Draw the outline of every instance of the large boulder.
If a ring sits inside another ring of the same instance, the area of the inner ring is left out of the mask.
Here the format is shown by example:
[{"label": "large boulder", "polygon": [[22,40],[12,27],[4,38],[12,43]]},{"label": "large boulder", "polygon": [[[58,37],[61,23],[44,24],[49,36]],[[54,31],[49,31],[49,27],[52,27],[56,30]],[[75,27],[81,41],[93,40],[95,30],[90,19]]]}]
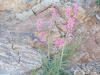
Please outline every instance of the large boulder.
[{"label": "large boulder", "polygon": [[30,8],[30,7],[35,5],[35,3],[36,5],[38,1],[41,1],[39,0],[0,0],[0,10],[11,10],[22,11]]}]

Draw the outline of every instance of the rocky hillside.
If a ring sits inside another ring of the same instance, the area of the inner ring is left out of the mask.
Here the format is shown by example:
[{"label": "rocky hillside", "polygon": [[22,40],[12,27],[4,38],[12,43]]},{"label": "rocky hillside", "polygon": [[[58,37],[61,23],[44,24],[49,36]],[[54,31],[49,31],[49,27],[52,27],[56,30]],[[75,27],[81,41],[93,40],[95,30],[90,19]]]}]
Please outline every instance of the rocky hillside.
[{"label": "rocky hillside", "polygon": [[[97,1],[93,0],[79,0],[81,1],[76,0],[72,0],[72,2],[69,2],[69,0],[0,0],[0,75],[29,75],[29,74],[33,67],[36,68],[41,67],[42,55],[38,53],[38,43],[40,46],[40,48],[44,55],[46,56],[47,50],[47,46],[45,45],[49,42],[52,47],[53,45],[53,43],[56,38],[61,37],[65,39],[67,39],[66,42],[68,44],[73,44],[78,41],[80,43],[79,47],[75,49],[75,53],[79,56],[78,57],[74,56],[70,58],[69,59],[74,63],[70,64],[69,63],[68,70],[69,68],[72,72],[72,75],[100,75],[100,28],[100,20],[94,15],[92,14],[94,13],[98,14],[99,13],[95,13],[100,10],[100,8],[96,6],[95,2]],[[73,29],[70,40],[69,37],[68,39],[65,32],[62,28],[62,26],[66,24],[68,20],[65,16],[66,7],[69,5],[72,5],[75,1],[78,5],[78,10],[77,12],[75,21],[76,23]],[[35,33],[36,29],[37,21],[38,18],[42,18],[43,22],[43,26],[42,31],[46,32],[45,33],[44,38],[43,36],[45,42],[46,43],[42,44],[32,41],[36,38],[40,38],[40,34],[39,33]],[[52,29],[48,28],[49,22],[52,14],[51,13],[51,9],[54,8],[56,9],[56,15],[55,19],[52,24]],[[55,53],[52,49],[50,54],[54,54]],[[49,30],[52,36],[48,35],[49,34]],[[86,6],[85,4],[86,2]]]}]

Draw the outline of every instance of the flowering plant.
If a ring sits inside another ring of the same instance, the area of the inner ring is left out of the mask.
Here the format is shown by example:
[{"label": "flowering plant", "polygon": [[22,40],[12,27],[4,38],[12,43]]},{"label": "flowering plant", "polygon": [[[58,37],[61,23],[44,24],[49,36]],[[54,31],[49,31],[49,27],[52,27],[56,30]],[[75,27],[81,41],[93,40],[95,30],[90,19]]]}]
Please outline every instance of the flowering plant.
[{"label": "flowering plant", "polygon": [[60,48],[59,49],[63,47],[64,46],[63,41],[63,39],[61,38],[57,38],[54,43],[56,45]]},{"label": "flowering plant", "polygon": [[[69,75],[71,74],[69,72],[62,67],[64,66],[62,65],[65,65],[66,59],[73,54],[73,49],[75,48],[67,45],[66,44],[65,39],[64,41],[62,37],[57,37],[55,41],[54,40],[54,44],[56,48],[57,49],[61,50],[59,51],[58,52],[56,55],[52,56],[52,60],[51,58],[48,58],[49,61],[46,61],[46,59],[43,60],[43,64],[40,68],[44,71],[40,74],[43,75],[61,75],[68,74],[69,73]],[[68,20],[67,24],[62,27],[63,30],[67,31],[67,35],[69,39],[71,36],[72,30],[75,24],[75,19],[77,15],[76,15],[78,7],[79,6],[75,3],[72,5],[74,6],[73,9],[73,16],[70,16],[71,7],[70,6],[66,7],[65,17],[67,14],[68,16]],[[44,41],[43,35],[44,37],[45,32],[41,31],[40,32],[42,25],[42,19],[38,19],[36,30],[37,28],[37,30],[40,34],[40,40],[43,41]],[[52,27],[52,23],[54,20],[56,16],[56,9],[54,8],[51,10],[52,16],[49,23],[50,23],[50,26],[47,27],[51,29]],[[49,52],[49,47],[48,48],[48,54]],[[36,39],[33,41],[38,41]],[[49,46],[49,42],[48,45]]]}]

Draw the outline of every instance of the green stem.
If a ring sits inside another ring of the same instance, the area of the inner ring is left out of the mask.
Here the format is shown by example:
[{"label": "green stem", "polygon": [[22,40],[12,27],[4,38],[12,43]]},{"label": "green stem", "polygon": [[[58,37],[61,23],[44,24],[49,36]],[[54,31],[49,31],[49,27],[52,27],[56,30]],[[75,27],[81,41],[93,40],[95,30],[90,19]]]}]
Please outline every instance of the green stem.
[{"label": "green stem", "polygon": [[[50,55],[49,44],[49,39],[48,41],[48,57],[50,60]],[[48,37],[50,34],[50,28],[49,30],[49,34]]]},{"label": "green stem", "polygon": [[62,61],[64,50],[64,45],[63,48],[61,52],[60,64],[60,69],[62,65]]},{"label": "green stem", "polygon": [[[60,62],[58,67],[58,72],[57,72],[57,75],[59,74],[60,68],[62,67],[62,59],[63,59],[63,55],[64,55],[64,45],[61,51],[61,57],[60,57]],[[64,44],[65,45],[65,44]]]}]

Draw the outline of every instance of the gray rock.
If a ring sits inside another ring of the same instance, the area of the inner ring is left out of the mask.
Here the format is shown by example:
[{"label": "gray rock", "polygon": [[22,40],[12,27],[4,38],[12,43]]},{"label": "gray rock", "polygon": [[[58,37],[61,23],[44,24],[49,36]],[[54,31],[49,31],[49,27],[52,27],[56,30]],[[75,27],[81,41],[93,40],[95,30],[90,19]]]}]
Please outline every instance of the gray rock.
[{"label": "gray rock", "polygon": [[84,6],[89,6],[92,2],[92,0],[73,0],[71,1],[75,2],[80,5],[84,5],[85,2],[86,5]]},{"label": "gray rock", "polygon": [[99,14],[96,14],[97,19],[100,21],[100,17]]},{"label": "gray rock", "polygon": [[[13,26],[11,25],[12,26],[2,25],[0,23],[0,75],[29,75],[29,74],[33,67],[36,68],[40,67],[41,65],[42,56],[38,53],[36,49],[32,48],[32,47],[25,44],[24,41],[28,41],[29,40],[34,39],[34,35],[33,35],[30,33],[21,32],[21,34],[18,30],[16,33],[14,30],[16,27],[14,24]],[[25,40],[22,39],[25,38]]]},{"label": "gray rock", "polygon": [[0,75],[11,75],[9,74],[14,75],[20,75],[31,70],[32,70],[33,66],[35,68],[37,68],[42,65],[39,63],[41,62],[41,58],[40,54],[38,54],[32,47],[25,45],[19,47],[22,47],[18,50],[14,50],[11,48],[11,44],[2,44],[2,47],[0,43]]},{"label": "gray rock", "polygon": [[16,18],[23,21],[24,20],[28,19],[33,13],[33,12],[30,8],[30,10],[22,12],[23,13],[18,13],[16,14]]}]

